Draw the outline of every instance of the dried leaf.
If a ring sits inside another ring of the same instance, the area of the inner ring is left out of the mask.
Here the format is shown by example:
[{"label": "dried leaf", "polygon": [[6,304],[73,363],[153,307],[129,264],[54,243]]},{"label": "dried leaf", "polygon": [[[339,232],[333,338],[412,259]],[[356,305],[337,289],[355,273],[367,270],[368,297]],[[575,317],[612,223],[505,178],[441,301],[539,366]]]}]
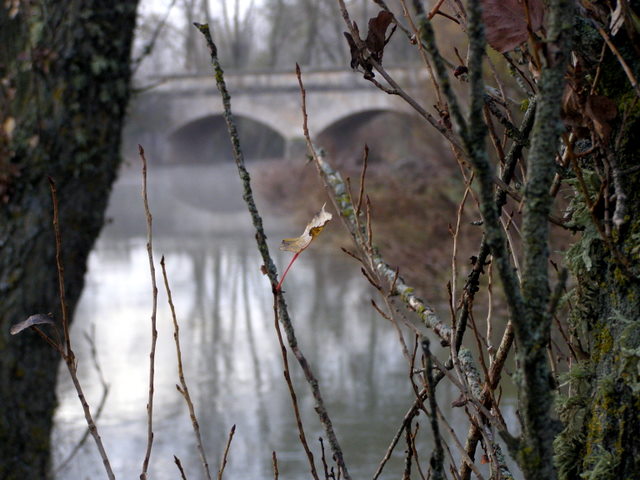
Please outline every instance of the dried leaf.
[{"label": "dried leaf", "polygon": [[19,323],[12,326],[10,332],[13,336],[28,328],[35,325],[46,324],[54,324],[53,317],[49,314],[34,314],[29,317],[25,320]]},{"label": "dried leaf", "polygon": [[624,21],[623,0],[618,0],[616,3],[616,7],[611,15],[609,28],[612,36],[615,36],[623,25],[624,25]]},{"label": "dried leaf", "polygon": [[361,62],[360,59],[360,55],[357,47],[353,38],[351,34],[347,32],[343,32],[349,46],[351,58],[350,65],[353,70],[357,69]]},{"label": "dried leaf", "polygon": [[544,18],[544,5],[542,0],[482,0],[482,14],[488,43],[501,54],[514,49],[528,39],[528,28],[525,1],[527,2],[531,25],[531,31],[536,32],[542,27]]},{"label": "dried leaf", "polygon": [[583,109],[582,105],[583,101],[576,88],[569,82],[565,84],[562,100],[562,115],[563,119],[568,125],[575,126],[583,126]]},{"label": "dried leaf", "polygon": [[365,42],[370,51],[373,58],[378,62],[382,62],[383,51],[385,46],[388,41],[386,34],[387,29],[393,19],[393,15],[389,12],[381,10],[376,17],[370,19],[368,23],[368,33]]},{"label": "dried leaf", "polygon": [[327,222],[332,219],[332,214],[325,211],[325,203],[320,212],[315,215],[306,227],[302,235],[299,237],[287,239],[283,239],[280,248],[281,250],[299,253],[308,247],[311,242],[324,228]]},{"label": "dried leaf", "polygon": [[[374,78],[373,67],[370,62],[366,59],[364,57],[352,35],[348,32],[344,32],[344,35],[349,45],[351,58],[350,65],[352,69],[356,70],[361,66],[363,69],[365,74],[365,78]],[[355,36],[361,41],[360,36],[359,29],[355,20],[352,25]]]},{"label": "dried leaf", "polygon": [[608,141],[612,128],[609,122],[617,117],[617,108],[615,102],[606,96],[598,95],[590,95],[587,99],[585,108],[585,112],[593,122],[594,128],[599,137],[605,141]]}]

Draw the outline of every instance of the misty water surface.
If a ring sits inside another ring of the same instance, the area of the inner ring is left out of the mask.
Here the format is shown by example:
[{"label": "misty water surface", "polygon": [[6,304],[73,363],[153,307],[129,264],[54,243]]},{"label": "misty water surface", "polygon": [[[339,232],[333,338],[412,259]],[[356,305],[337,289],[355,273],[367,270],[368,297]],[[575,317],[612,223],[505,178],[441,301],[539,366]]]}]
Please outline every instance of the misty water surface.
[{"label": "misty water surface", "polygon": [[[281,479],[311,478],[299,439],[282,370],[282,361],[274,329],[271,288],[261,271],[248,213],[244,210],[233,165],[212,167],[151,167],[149,178],[154,222],[154,247],[159,293],[154,427],[155,439],[149,478],[156,480],[180,478],[172,457],[179,456],[190,480],[203,477],[186,406],[175,386],[178,381],[172,324],[158,262],[164,254],[179,321],[186,377],[196,407],[211,468],[215,477],[231,425],[237,425],[224,478],[231,479],[273,479],[271,456],[276,450]],[[392,327],[370,308],[371,291],[354,261],[335,248],[324,248],[319,241],[301,256],[284,284],[299,343],[317,375],[352,477],[370,479],[414,398],[407,379],[408,369]],[[91,255],[86,286],[72,331],[79,363],[79,372],[88,400],[95,409],[102,393],[84,334],[94,328],[97,356],[110,390],[98,427],[118,478],[139,478],[146,442],[146,411],[152,298],[139,174],[129,173],[117,183],[108,214],[111,218]],[[87,429],[80,405],[65,369],[61,369],[54,441],[56,465],[62,461]],[[289,359],[308,438],[321,468],[318,438],[324,434],[314,412],[312,396],[292,355]],[[91,438],[68,466],[57,474],[58,479],[107,478]],[[304,225],[267,215],[265,222],[269,243],[281,272],[292,254],[276,250],[281,238],[300,234]],[[403,443],[382,478],[399,478],[402,468]],[[439,389],[444,410],[458,396],[445,383]],[[420,443],[421,464],[426,468],[431,450],[428,440]],[[419,417],[424,436],[429,437],[427,419]],[[505,413],[513,415],[507,399]],[[329,228],[343,228],[335,220]],[[459,433],[464,441],[464,426]]]}]

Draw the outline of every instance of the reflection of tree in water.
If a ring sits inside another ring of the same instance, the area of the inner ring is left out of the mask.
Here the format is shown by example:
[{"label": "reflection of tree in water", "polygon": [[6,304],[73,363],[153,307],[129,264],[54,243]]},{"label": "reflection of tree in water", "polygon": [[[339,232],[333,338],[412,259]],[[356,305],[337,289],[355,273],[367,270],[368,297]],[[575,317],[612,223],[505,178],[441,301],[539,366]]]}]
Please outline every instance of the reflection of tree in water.
[{"label": "reflection of tree in water", "polygon": [[[214,242],[189,251],[194,273],[194,285],[191,317],[198,319],[191,333],[193,344],[198,346],[189,352],[198,372],[198,381],[194,391],[196,403],[203,406],[200,420],[211,450],[217,453],[224,444],[228,430],[232,423],[239,423],[235,449],[244,450],[258,449],[269,441],[272,429],[268,417],[270,406],[266,401],[260,365],[264,355],[260,355],[256,346],[254,329],[267,326],[254,325],[263,315],[256,316],[255,286],[249,280],[258,274],[258,268],[249,261],[251,243],[233,242]],[[250,358],[249,371],[239,357]],[[264,471],[268,471],[268,460],[265,456]],[[259,463],[250,467],[259,472]]]},{"label": "reflection of tree in water", "polygon": [[[227,473],[243,478],[271,478],[271,451],[277,450],[283,474],[289,471],[289,478],[299,478],[309,470],[299,443],[289,396],[282,374],[282,362],[273,324],[272,297],[270,286],[259,270],[260,263],[252,237],[194,235],[185,240],[170,236],[157,235],[155,249],[165,254],[180,325],[185,370],[212,467],[217,465],[231,424],[238,424]],[[354,474],[360,477],[370,475],[384,453],[413,397],[407,386],[408,367],[399,352],[397,338],[392,326],[373,311],[368,301],[374,293],[359,273],[358,265],[348,257],[332,255],[317,244],[297,262],[284,285],[299,343],[319,379],[324,399]],[[171,351],[158,357],[157,372],[162,372],[157,387],[156,455],[165,459],[167,452],[178,454],[192,478],[199,476],[199,462],[185,404],[173,387],[176,378],[173,352],[170,344]],[[93,272],[106,268],[126,276],[147,280],[144,240],[140,238],[105,238],[99,245]],[[313,400],[299,367],[290,354],[291,370],[310,446],[318,452],[317,438],[323,434],[313,410]],[[145,440],[133,428],[144,423],[144,417],[122,419],[114,416],[111,422],[130,422],[129,441],[134,447]],[[134,321],[127,335],[146,340],[148,324]],[[90,290],[97,298],[105,295],[99,276],[89,280]],[[126,375],[145,375],[148,365],[127,365]],[[153,470],[159,480],[174,478],[162,472],[166,462],[158,460]],[[289,260],[289,254],[277,252],[276,263],[281,266]],[[129,346],[118,337],[119,347],[141,349],[138,344]],[[88,303],[81,311],[89,313],[97,310]],[[129,350],[121,350],[114,355],[129,355]],[[146,270],[131,273],[133,266]],[[105,365],[113,362],[105,356]],[[452,396],[442,388],[442,394]]]}]

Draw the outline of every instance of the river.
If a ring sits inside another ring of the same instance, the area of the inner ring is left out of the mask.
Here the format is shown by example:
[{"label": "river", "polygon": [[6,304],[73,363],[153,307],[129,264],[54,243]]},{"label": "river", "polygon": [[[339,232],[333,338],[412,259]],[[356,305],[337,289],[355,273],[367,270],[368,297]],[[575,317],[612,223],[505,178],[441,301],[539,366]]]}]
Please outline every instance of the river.
[{"label": "river", "polygon": [[[243,208],[239,181],[231,164],[211,167],[150,167],[149,177],[158,288],[158,336],[154,412],[155,439],[150,466],[150,479],[163,480],[180,478],[173,456],[179,457],[189,480],[203,478],[187,408],[175,385],[179,382],[172,323],[158,261],[164,255],[178,317],[186,379],[194,401],[211,470],[217,472],[231,426],[237,425],[224,478],[261,480],[273,478],[272,451],[277,453],[280,479],[310,478],[306,457],[299,441],[273,321],[271,288],[263,276],[248,213]],[[374,293],[360,274],[358,265],[336,247],[325,247],[319,239],[299,258],[286,279],[284,287],[300,345],[317,376],[352,478],[371,478],[414,398],[407,378],[408,366],[403,358],[394,329],[369,306]],[[72,329],[80,379],[94,411],[100,401],[102,389],[85,334],[93,331],[99,364],[109,388],[105,406],[97,424],[117,478],[139,478],[147,439],[146,413],[152,296],[146,244],[146,229],[140,191],[141,177],[131,170],[116,183],[108,212],[109,220],[90,257],[87,280]],[[53,438],[55,466],[61,464],[87,428],[79,402],[66,370],[61,368]],[[288,356],[307,435],[321,472],[319,437],[325,436],[313,410],[313,398],[293,355]],[[101,460],[90,438],[71,461],[57,472],[57,480],[106,478]],[[281,238],[299,235],[305,224],[266,214],[265,225],[270,247],[281,273],[292,255],[277,249]],[[421,416],[420,460],[426,472],[431,449],[428,421]],[[400,444],[382,478],[401,478],[405,445]],[[439,399],[444,410],[457,398],[456,392],[443,382]],[[464,442],[464,412],[459,408],[450,419]],[[504,400],[504,415],[514,417],[513,400]],[[328,228],[343,228],[336,220]]]}]

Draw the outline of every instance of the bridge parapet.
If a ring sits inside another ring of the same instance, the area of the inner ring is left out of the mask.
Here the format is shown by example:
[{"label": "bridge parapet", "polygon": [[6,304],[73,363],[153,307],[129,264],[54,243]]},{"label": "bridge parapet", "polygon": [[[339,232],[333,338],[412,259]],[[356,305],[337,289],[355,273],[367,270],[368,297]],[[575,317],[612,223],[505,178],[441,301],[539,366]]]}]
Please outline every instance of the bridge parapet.
[{"label": "bridge parapet", "polygon": [[[298,81],[294,71],[251,71],[247,72],[225,72],[225,80],[230,92],[243,93],[298,89]],[[303,71],[302,76],[307,91],[334,89],[344,90],[363,89],[375,88],[357,72],[341,69]],[[204,73],[186,75],[176,74],[151,77],[147,80],[151,83],[159,83],[153,91],[158,93],[169,92],[175,94],[186,92],[207,91],[215,88],[215,81],[211,74]],[[403,88],[413,89],[428,79],[427,71],[423,68],[391,67],[386,70]]]},{"label": "bridge parapet", "polygon": [[[196,121],[209,117],[223,115],[222,101],[217,93],[214,78],[210,75],[174,75],[154,78],[158,86],[139,95],[133,108],[146,112],[144,116],[150,120],[149,128],[153,130],[153,138],[148,142],[158,146],[159,154],[170,150],[170,138],[174,133]],[[317,70],[302,73],[307,95],[308,124],[312,136],[317,135],[333,124],[352,115],[368,111],[389,111],[412,113],[411,108],[398,96],[383,94],[360,74],[345,70]],[[302,136],[302,119],[298,81],[295,72],[225,72],[225,80],[232,96],[232,107],[235,115],[245,117],[265,125],[289,142]],[[396,81],[411,93],[420,95],[420,90],[428,85],[426,69],[399,67],[387,69]]]}]

